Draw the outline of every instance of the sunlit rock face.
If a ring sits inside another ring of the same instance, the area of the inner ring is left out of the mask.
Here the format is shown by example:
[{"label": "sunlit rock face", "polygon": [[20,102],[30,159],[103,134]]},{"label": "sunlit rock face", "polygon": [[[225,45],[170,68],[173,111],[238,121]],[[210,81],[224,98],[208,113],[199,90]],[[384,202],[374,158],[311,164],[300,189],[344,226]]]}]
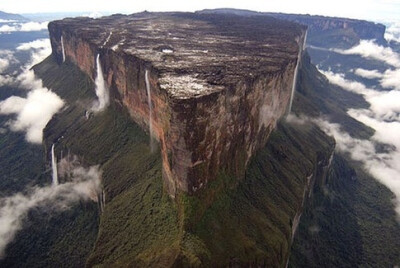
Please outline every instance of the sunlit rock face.
[{"label": "sunlit rock face", "polygon": [[[242,17],[231,15],[180,13],[144,13],[127,15],[115,15],[98,19],[77,18],[51,22],[49,26],[53,55],[59,64],[63,64],[62,36],[66,61],[73,62],[93,80],[96,76],[96,55],[100,53],[100,60],[112,101],[124,105],[129,111],[133,120],[149,132],[150,119],[152,123],[152,136],[159,141],[163,160],[163,172],[166,189],[173,197],[178,189],[193,194],[223,171],[239,178],[243,176],[246,165],[250,158],[260,147],[265,145],[269,135],[280,118],[285,115],[290,100],[294,71],[306,30],[304,26],[264,16],[256,17]],[[147,70],[150,90],[146,90],[145,75]],[[150,93],[152,111],[150,116],[148,92]]]}]

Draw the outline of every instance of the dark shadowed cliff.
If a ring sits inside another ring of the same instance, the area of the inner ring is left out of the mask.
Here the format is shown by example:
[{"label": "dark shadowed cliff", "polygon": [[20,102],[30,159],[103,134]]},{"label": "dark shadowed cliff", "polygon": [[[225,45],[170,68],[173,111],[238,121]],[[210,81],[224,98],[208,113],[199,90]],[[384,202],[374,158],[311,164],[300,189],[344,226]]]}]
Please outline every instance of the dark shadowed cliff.
[{"label": "dark shadowed cliff", "polygon": [[234,14],[247,17],[262,16],[267,15],[279,19],[295,22],[308,27],[307,43],[311,45],[328,48],[332,47],[343,48],[349,48],[359,43],[360,39],[373,39],[380,44],[386,44],[386,40],[384,39],[385,25],[368,21],[345,18],[320,16],[316,15],[286,14],[284,13],[258,12],[247,10],[227,9],[215,9],[198,11],[202,14]]},{"label": "dark shadowed cliff", "polygon": [[[56,155],[75,156],[81,165],[100,165],[103,193],[96,205],[78,204],[71,211],[47,217],[39,212],[32,213],[33,222],[8,249],[8,257],[0,263],[12,267],[72,266],[187,267],[278,267],[367,265],[373,256],[374,243],[381,240],[368,237],[368,233],[382,232],[384,238],[394,243],[379,246],[388,258],[379,255],[374,264],[383,266],[396,260],[397,242],[389,239],[390,233],[398,231],[389,198],[380,199],[388,190],[384,187],[374,190],[375,184],[357,165],[335,151],[336,142],[311,121],[287,120],[287,114],[328,118],[333,122],[341,122],[348,133],[354,137],[369,138],[374,131],[347,115],[348,108],[368,108],[368,103],[360,96],[330,84],[312,63],[308,53],[303,50],[306,26],[247,11],[217,10],[197,13],[142,13],[130,15],[115,15],[98,19],[82,18],[66,19],[49,23],[52,54],[34,68],[35,74],[65,101],[65,108],[53,117],[44,130],[44,160],[49,163],[52,144],[56,144]],[[337,44],[350,45],[367,35],[380,36],[381,28],[361,21],[316,17],[288,15],[290,20],[299,18],[309,26],[308,37],[331,42],[324,34],[332,35]],[[99,72],[104,75],[104,82],[109,93],[109,104],[101,111],[92,111]],[[369,204],[378,204],[374,212],[386,206],[376,218],[371,219]],[[292,85],[297,75],[296,91],[293,97]],[[320,234],[310,227],[318,223]],[[385,230],[376,225],[380,220]],[[36,254],[23,255],[26,250]]]},{"label": "dark shadowed cliff", "polygon": [[[163,165],[163,174],[165,185],[171,196],[175,196],[177,190],[193,193],[204,187],[222,172],[227,172],[239,178],[243,176],[246,165],[253,154],[265,144],[269,135],[279,119],[285,114],[291,96],[293,79],[299,50],[302,50],[305,28],[293,23],[281,21],[268,17],[241,17],[229,15],[203,15],[184,13],[143,13],[129,16],[117,15],[95,20],[87,18],[69,19],[50,23],[49,28],[54,58],[61,64],[64,52],[66,61],[71,61],[94,80],[96,73],[96,58],[98,54],[113,101],[121,102],[129,111],[133,120],[160,142]],[[149,89],[145,82],[148,73]]]}]

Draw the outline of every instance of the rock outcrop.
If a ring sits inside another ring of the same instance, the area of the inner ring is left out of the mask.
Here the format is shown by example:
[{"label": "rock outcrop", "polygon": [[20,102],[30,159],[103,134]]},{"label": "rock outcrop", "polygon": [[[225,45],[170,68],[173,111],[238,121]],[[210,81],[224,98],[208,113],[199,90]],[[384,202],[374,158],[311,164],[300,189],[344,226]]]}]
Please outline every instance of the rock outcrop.
[{"label": "rock outcrop", "polygon": [[386,27],[382,24],[369,21],[345,18],[314,15],[291,14],[267,12],[260,12],[245,10],[225,8],[219,9],[208,9],[197,12],[201,14],[233,14],[243,16],[270,16],[279,19],[295,22],[307,26],[308,30],[307,43],[316,46],[320,46],[330,48],[335,47],[348,48],[358,44],[361,39],[374,40],[381,45],[385,45],[386,41],[384,37]]},{"label": "rock outcrop", "polygon": [[[298,55],[305,37],[306,27],[268,17],[242,17],[231,15],[180,13],[144,13],[128,16],[115,15],[98,19],[82,18],[66,19],[49,23],[49,28],[53,55],[60,65],[65,60],[73,62],[93,80],[96,76],[96,58],[99,53],[103,72],[112,100],[127,107],[134,121],[147,130],[152,124],[152,136],[159,141],[163,162],[163,174],[165,185],[170,195],[174,196],[177,190],[193,193],[200,189],[222,172],[228,173],[240,178],[244,173],[246,165],[255,151],[264,145],[279,119],[287,112]],[[151,104],[149,105],[145,78],[147,72]]]},{"label": "rock outcrop", "polygon": [[385,25],[368,21],[344,18],[317,16],[292,14],[272,13],[266,13],[276,18],[292,21],[308,26],[310,41],[316,45],[327,47],[341,46],[346,48],[358,44],[361,39],[374,40],[380,44],[387,44],[384,37],[385,29],[386,29]]}]

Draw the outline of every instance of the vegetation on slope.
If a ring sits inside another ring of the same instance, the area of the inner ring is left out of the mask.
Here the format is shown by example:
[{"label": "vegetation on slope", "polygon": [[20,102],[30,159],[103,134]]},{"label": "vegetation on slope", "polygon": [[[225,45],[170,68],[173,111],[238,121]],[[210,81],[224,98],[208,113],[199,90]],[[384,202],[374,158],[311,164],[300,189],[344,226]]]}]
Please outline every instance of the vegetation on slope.
[{"label": "vegetation on slope", "polygon": [[289,125],[282,122],[279,126],[277,131],[273,132],[268,143],[251,161],[246,171],[246,176],[238,182],[228,176],[223,176],[218,180],[213,182],[198,196],[187,197],[190,201],[188,206],[194,208],[194,212],[203,210],[202,208],[204,197],[214,193],[215,200],[205,211],[199,220],[189,225],[188,232],[202,241],[207,249],[209,260],[202,260],[202,264],[217,266],[229,265],[239,265],[284,266],[289,253],[294,216],[302,207],[304,190],[307,186],[307,177],[316,173],[315,167],[319,161],[328,161],[330,154],[333,150],[334,142],[315,126],[306,127],[298,125]]},{"label": "vegetation on slope", "polygon": [[[31,186],[35,184],[39,181],[40,174],[44,172],[43,157],[43,151],[41,146],[29,144],[25,139],[24,133],[20,132],[14,132],[2,127],[1,127],[0,140],[0,164],[1,168],[0,173],[0,196],[2,197],[11,195],[15,193],[23,191],[27,186]],[[22,95],[27,92],[6,86],[2,86],[0,89],[0,101],[14,95],[24,96]],[[5,126],[10,119],[14,117],[9,115],[0,115],[0,126],[1,126]]]},{"label": "vegetation on slope", "polygon": [[[44,207],[34,209],[28,212],[27,220],[22,222],[22,228],[17,234],[14,240],[7,246],[4,258],[0,260],[0,267],[46,267],[50,266],[61,267],[83,267],[95,241],[98,231],[98,204],[84,202],[75,204],[67,210],[61,211],[48,210]],[[50,159],[46,157],[42,146],[29,144],[24,138],[24,133],[8,131],[0,136],[0,158],[1,170],[0,191],[3,196],[9,196],[17,192],[29,192],[31,186],[45,186],[51,183]],[[51,61],[47,60],[35,68],[43,80],[45,85],[51,88],[64,84],[66,89],[73,88],[77,91],[73,94],[85,91],[85,85],[87,81],[75,73],[76,69],[66,68],[61,70],[53,69],[54,65],[50,64]],[[1,100],[13,94],[23,96],[27,91],[17,91],[16,89],[3,87],[0,92]],[[9,116],[0,116],[1,123],[10,120]],[[73,75],[68,79],[64,78],[65,75]],[[93,94],[90,90],[85,94]]]},{"label": "vegetation on slope", "polygon": [[84,267],[87,256],[90,252],[97,234],[98,226],[98,211],[97,204],[91,203],[81,203],[61,212],[48,211],[44,208],[31,210],[25,223],[22,230],[18,232],[13,242],[8,245],[5,255],[5,258],[1,260],[0,265],[2,267]]},{"label": "vegetation on slope", "polygon": [[85,119],[85,112],[91,104],[93,85],[72,64],[67,62],[58,67],[50,57],[35,70],[41,76],[52,78],[52,81],[44,79],[68,104],[64,111],[55,116],[48,125],[45,132],[47,149],[57,139],[56,150],[77,154],[88,165],[100,164],[103,171],[103,183],[106,194],[106,207],[100,218],[100,227],[94,249],[88,261],[87,265],[130,265],[153,266],[189,265],[193,266],[239,264],[284,265],[288,257],[291,240],[293,218],[301,208],[307,177],[313,174],[319,161],[328,159],[333,147],[334,142],[315,126],[289,125],[283,122],[271,136],[270,142],[252,159],[246,172],[246,177],[239,180],[227,174],[219,174],[219,179],[212,182],[195,197],[180,193],[174,201],[163,191],[160,154],[150,152],[148,135],[130,119],[128,112],[116,102],[105,111]]},{"label": "vegetation on slope", "polygon": [[[57,140],[56,150],[78,155],[86,165],[100,164],[103,171],[103,184],[106,194],[106,207],[100,218],[100,226],[92,253],[87,261],[87,266],[202,266],[247,265],[284,266],[289,255],[294,224],[293,220],[303,208],[303,199],[307,190],[307,176],[317,180],[314,194],[318,201],[324,188],[324,179],[320,169],[327,166],[335,142],[312,124],[297,124],[279,123],[277,130],[272,133],[268,144],[251,159],[244,178],[239,179],[223,173],[195,196],[179,193],[173,201],[163,189],[160,152],[150,152],[148,135],[132,121],[127,111],[115,101],[107,110],[86,119],[85,113],[94,98],[92,82],[71,63],[67,62],[59,66],[50,57],[35,70],[60,96],[68,102],[68,106],[49,123],[45,132],[47,149]],[[311,65],[306,56],[299,79],[301,87],[295,99],[294,112],[315,116],[328,113],[333,120],[346,122],[347,130],[357,137],[368,137],[373,133],[371,129],[348,117],[345,112],[354,100],[361,108],[368,104],[356,95],[328,85],[327,80]],[[362,229],[352,229],[361,226],[351,218],[345,218],[353,231],[355,241],[368,238],[363,235]],[[302,253],[296,254],[296,245],[293,249],[297,264],[314,264],[304,260]],[[345,259],[340,253],[343,248],[333,252],[332,259]],[[366,248],[353,243],[356,252],[366,252]]]},{"label": "vegetation on slope", "polygon": [[392,204],[393,194],[384,186],[372,178],[360,168],[354,169],[350,166],[358,166],[357,163],[349,163],[347,159],[340,155],[335,155],[332,167],[326,183],[322,189],[315,189],[313,198],[307,206],[299,226],[299,231],[295,238],[290,259],[290,267],[356,267],[360,266],[383,267],[392,267],[400,263],[400,242],[394,234],[398,234],[400,230]]},{"label": "vegetation on slope", "polygon": [[[289,265],[291,267],[354,267],[358,266],[389,267],[398,265],[400,261],[400,243],[394,234],[398,234],[400,230],[396,217],[392,201],[393,195],[389,190],[366,173],[359,163],[352,161],[349,156],[336,153],[328,176],[325,184],[313,188],[313,198],[308,202],[293,244]],[[304,114],[310,116],[318,116],[318,109],[328,116],[330,121],[340,123],[343,128],[353,136],[362,139],[367,139],[373,134],[373,130],[350,117],[346,114],[346,110],[351,107],[362,108],[367,104],[360,96],[345,91],[335,86],[329,85],[328,81],[311,65],[306,55],[306,61],[303,60],[298,87],[298,91],[294,103],[294,111],[299,114]],[[311,105],[305,106],[301,103],[305,101]]]},{"label": "vegetation on slope", "polygon": [[308,53],[304,53],[300,66],[300,70],[298,76],[298,81],[297,90],[295,95],[293,108],[292,110],[294,114],[301,114],[313,117],[325,116],[330,122],[339,123],[342,125],[344,131],[348,132],[352,136],[358,138],[368,138],[373,135],[374,130],[366,126],[348,115],[347,110],[351,108],[367,108],[369,105],[362,96],[346,91],[335,85],[331,85],[325,76],[320,73],[314,65],[312,65]]},{"label": "vegetation on slope", "polygon": [[[177,210],[173,201],[164,193],[163,188],[161,169],[161,159],[159,151],[151,154],[148,142],[150,138],[141,128],[132,121],[127,111],[117,103],[113,103],[106,111],[93,115],[87,120],[84,113],[92,106],[94,87],[92,82],[71,63],[67,62],[60,66],[55,63],[52,58],[48,58],[37,71],[38,76],[53,77],[52,87],[68,104],[67,108],[52,119],[45,131],[47,149],[55,141],[60,140],[56,145],[57,152],[61,150],[79,156],[86,165],[100,165],[103,172],[103,184],[106,195],[106,207],[100,218],[100,228],[92,255],[87,262],[89,266],[96,264],[111,265],[144,264],[151,265],[156,264],[160,266],[171,265],[179,251],[179,239]],[[73,81],[81,85],[76,86],[72,85]]]}]

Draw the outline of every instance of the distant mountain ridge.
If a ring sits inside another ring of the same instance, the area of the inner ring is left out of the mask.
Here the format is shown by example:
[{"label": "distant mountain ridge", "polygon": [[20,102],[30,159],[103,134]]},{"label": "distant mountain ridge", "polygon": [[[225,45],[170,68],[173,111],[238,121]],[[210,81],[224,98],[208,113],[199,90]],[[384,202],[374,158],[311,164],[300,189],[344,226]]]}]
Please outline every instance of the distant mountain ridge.
[{"label": "distant mountain ridge", "polygon": [[260,12],[248,10],[233,9],[227,8],[223,8],[221,9],[207,9],[199,11],[197,13],[208,14],[231,14],[245,16],[267,15],[276,18],[294,22],[308,26],[308,31],[307,42],[312,45],[331,48],[331,47],[344,48],[348,48],[358,44],[361,39],[374,39],[378,44],[385,45],[387,41],[384,39],[384,35],[386,28],[384,24],[376,23],[370,21],[353,19],[336,17],[329,17],[317,15],[299,14],[291,14],[267,12]]},{"label": "distant mountain ridge", "polygon": [[25,21],[28,20],[24,17],[18,14],[8,13],[1,11],[0,12],[0,19],[5,20],[14,20]]}]

